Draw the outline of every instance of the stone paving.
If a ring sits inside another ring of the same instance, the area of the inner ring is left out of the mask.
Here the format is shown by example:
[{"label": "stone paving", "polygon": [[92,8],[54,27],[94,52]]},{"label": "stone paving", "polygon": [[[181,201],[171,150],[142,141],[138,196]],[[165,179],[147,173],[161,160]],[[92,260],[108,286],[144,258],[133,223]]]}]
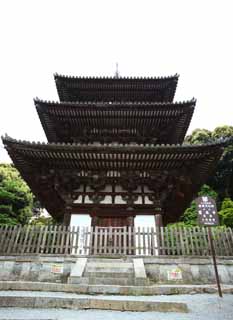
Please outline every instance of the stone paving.
[{"label": "stone paving", "polygon": [[[146,320],[195,320],[202,320],[206,319],[217,320],[233,320],[233,295],[225,295],[222,299],[214,294],[197,294],[195,295],[184,295],[162,296],[153,296],[127,297],[127,299],[149,301],[159,301],[182,302],[187,303],[190,311],[188,314],[176,313],[146,312],[124,312],[112,311],[90,310],[75,310],[53,309],[42,309],[0,308],[0,320],[23,320],[21,319],[30,320],[43,320],[47,319],[56,320],[76,320],[80,319],[85,320],[89,319],[102,320],[114,319],[137,320],[141,319]],[[108,296],[108,299],[123,299],[126,297],[118,296]],[[62,296],[64,293],[57,293],[57,296]],[[107,296],[98,296],[98,298],[107,298]],[[42,293],[46,295],[51,293]],[[41,292],[37,294],[41,296]]]},{"label": "stone paving", "polygon": [[168,301],[162,301],[150,299],[143,299],[131,296],[124,297],[101,295],[96,296],[75,294],[75,293],[52,292],[6,291],[0,291],[0,307],[41,308],[54,308],[58,309],[61,308],[66,309],[85,310],[89,309],[102,310],[127,311],[148,312],[146,311],[169,312],[182,312],[187,313],[188,309],[186,303]]}]

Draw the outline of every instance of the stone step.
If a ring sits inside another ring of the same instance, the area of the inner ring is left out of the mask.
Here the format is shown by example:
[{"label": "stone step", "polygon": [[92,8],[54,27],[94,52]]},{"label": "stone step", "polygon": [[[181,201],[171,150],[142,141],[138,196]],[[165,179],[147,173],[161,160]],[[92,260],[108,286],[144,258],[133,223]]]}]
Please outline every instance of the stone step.
[{"label": "stone step", "polygon": [[127,260],[122,259],[118,258],[106,258],[102,257],[104,258],[88,258],[88,263],[92,262],[91,263],[97,262],[100,263],[118,263],[116,264],[121,263],[129,263],[129,261]]},{"label": "stone step", "polygon": [[129,285],[134,285],[134,279],[117,277],[116,278],[110,277],[111,278],[103,277],[105,278],[99,277],[89,277],[89,284],[95,284],[112,285],[120,285],[124,286]]},{"label": "stone step", "polygon": [[[15,290],[20,292],[25,291],[30,291],[30,295],[33,291],[48,292],[63,292],[81,294],[88,294],[95,295],[99,294],[114,295],[144,296],[155,295],[166,295],[193,294],[217,294],[218,292],[217,285],[209,284],[196,285],[192,284],[188,285],[182,284],[156,284],[150,283],[150,286],[127,286],[105,285],[68,284],[64,283],[39,282],[19,281],[8,281],[0,281],[0,291],[8,291],[10,292]],[[233,285],[225,285],[221,284],[223,293],[233,295]]]},{"label": "stone step", "polygon": [[113,268],[111,267],[118,268],[132,268],[133,270],[133,264],[131,263],[119,262],[115,263],[117,262],[112,263],[102,262],[87,262],[86,268],[87,267],[93,267],[100,268],[98,267],[105,268]]},{"label": "stone step", "polygon": [[108,268],[88,266],[87,268],[86,266],[85,272],[98,272],[96,273],[100,272],[113,273],[126,273],[126,274],[130,273],[134,273],[134,269],[132,268],[124,268],[108,267]]},{"label": "stone step", "polygon": [[94,276],[96,277],[70,277],[68,281],[69,284],[77,284],[96,285],[111,285],[130,286],[135,285],[135,280],[133,277],[132,279],[128,278],[121,278],[117,277],[117,278],[98,277]]},{"label": "stone step", "polygon": [[151,284],[149,279],[147,278],[134,278],[134,285],[137,286],[150,286]]},{"label": "stone step", "polygon": [[84,273],[84,277],[92,277],[92,278],[96,277],[103,278],[107,277],[108,278],[118,278],[133,279],[134,277],[134,273],[118,272],[105,272],[105,270],[101,272],[91,272],[89,271]]},{"label": "stone step", "polygon": [[[145,286],[150,285],[150,282],[146,275],[143,260],[138,258],[131,261],[126,261],[122,259],[107,259],[99,258],[97,259],[89,258],[85,266],[82,276],[81,273],[74,272],[76,269],[79,271],[82,260],[76,263],[77,265],[73,272],[71,272],[70,276],[68,279],[68,283],[71,284],[100,285],[105,285],[140,286]],[[84,263],[81,264],[84,265]]]}]

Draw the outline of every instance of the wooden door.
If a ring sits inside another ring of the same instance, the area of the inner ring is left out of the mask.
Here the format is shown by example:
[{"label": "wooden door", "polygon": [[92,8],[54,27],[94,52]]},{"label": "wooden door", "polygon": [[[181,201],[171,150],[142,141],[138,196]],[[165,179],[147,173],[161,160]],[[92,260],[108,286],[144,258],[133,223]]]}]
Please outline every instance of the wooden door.
[{"label": "wooden door", "polygon": [[92,224],[94,233],[92,239],[92,254],[134,254],[134,250],[133,247],[134,241],[132,229],[133,225],[133,217],[95,217]]}]

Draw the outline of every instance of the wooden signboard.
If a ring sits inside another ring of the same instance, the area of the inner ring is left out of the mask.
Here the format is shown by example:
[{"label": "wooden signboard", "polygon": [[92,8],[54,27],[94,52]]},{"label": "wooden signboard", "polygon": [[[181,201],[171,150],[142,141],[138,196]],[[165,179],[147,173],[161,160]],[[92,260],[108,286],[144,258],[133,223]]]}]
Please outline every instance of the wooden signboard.
[{"label": "wooden signboard", "polygon": [[195,201],[197,206],[198,214],[198,222],[200,225],[209,226],[214,226],[219,225],[219,220],[218,216],[217,211],[215,200],[208,196],[201,196],[203,197],[198,197]]},{"label": "wooden signboard", "polygon": [[222,297],[222,293],[220,283],[217,266],[216,258],[213,240],[211,228],[211,226],[215,226],[219,225],[219,221],[216,204],[214,199],[208,196],[200,196],[202,197],[198,197],[195,201],[197,206],[198,216],[198,222],[200,225],[207,226],[208,230],[208,234],[211,252],[212,254],[213,261],[215,273],[219,296]]}]

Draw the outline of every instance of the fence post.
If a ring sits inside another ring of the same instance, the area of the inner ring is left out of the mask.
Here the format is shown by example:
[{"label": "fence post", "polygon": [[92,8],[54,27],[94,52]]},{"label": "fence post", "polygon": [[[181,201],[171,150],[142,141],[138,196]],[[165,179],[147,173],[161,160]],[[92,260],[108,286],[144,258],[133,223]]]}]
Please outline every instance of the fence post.
[{"label": "fence post", "polygon": [[162,219],[162,215],[160,214],[156,214],[155,217],[155,224],[156,234],[157,250],[157,255],[161,255],[161,235]]}]

